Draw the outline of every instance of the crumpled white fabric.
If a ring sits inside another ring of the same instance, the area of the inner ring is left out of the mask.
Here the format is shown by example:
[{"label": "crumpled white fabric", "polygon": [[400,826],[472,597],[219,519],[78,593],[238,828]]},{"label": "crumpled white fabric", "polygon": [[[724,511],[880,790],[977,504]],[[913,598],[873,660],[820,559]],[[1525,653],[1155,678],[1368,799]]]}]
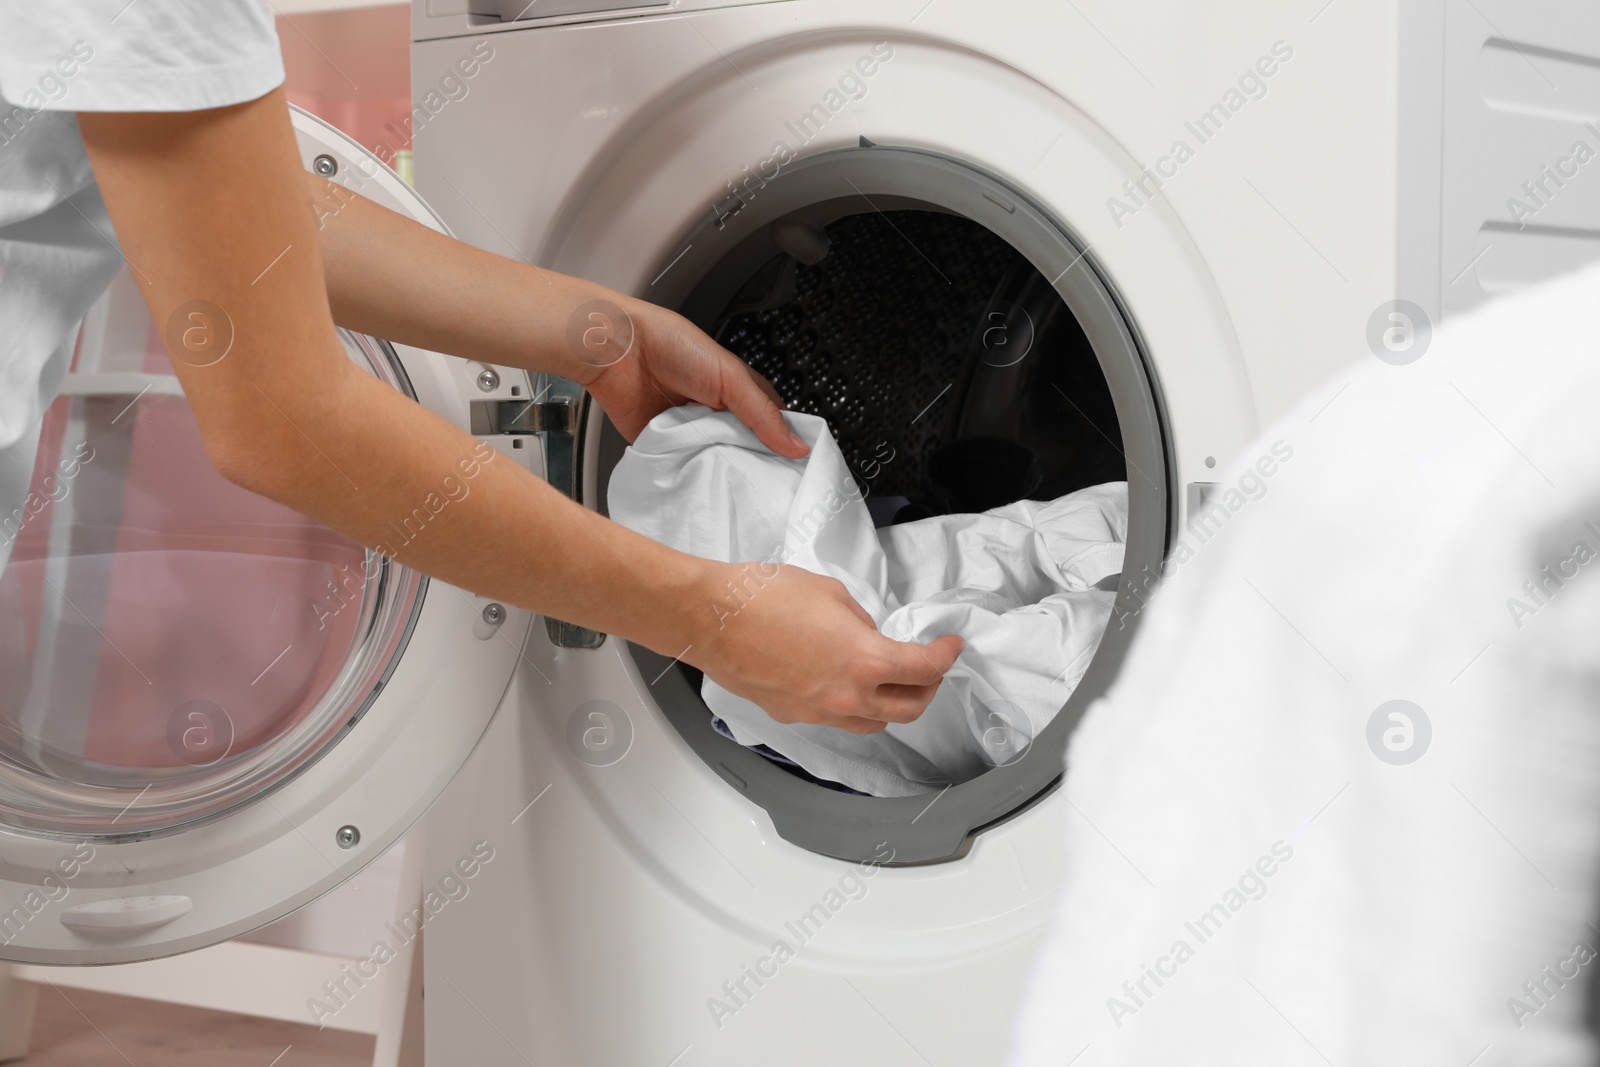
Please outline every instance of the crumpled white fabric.
[{"label": "crumpled white fabric", "polygon": [[777,723],[757,706],[707,679],[701,691],[707,704],[744,745],[764,744],[817,776],[877,796],[900,796],[931,792],[1016,760],[1060,709],[1086,670],[1110,617],[1126,534],[1126,483],[1090,487],[1049,503],[1022,501],[986,513],[943,516],[876,530],[859,487],[822,418],[787,412],[788,423],[813,449],[804,460],[775,456],[731,415],[692,405],[668,410],[649,424],[612,473],[607,500],[613,520],[694,556],[730,562],[752,561],[744,591],[731,590],[719,611],[734,611],[759,592],[761,575],[780,562],[838,579],[889,637],[918,643],[957,633],[967,646],[926,712],[913,723],[892,725],[877,735],[859,735],[823,725]]}]

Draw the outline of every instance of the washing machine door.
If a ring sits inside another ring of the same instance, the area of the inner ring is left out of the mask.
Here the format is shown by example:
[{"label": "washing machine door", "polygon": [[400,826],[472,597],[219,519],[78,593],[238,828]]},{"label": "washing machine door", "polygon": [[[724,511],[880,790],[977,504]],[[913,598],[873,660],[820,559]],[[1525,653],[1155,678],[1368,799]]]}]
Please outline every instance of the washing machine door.
[{"label": "washing machine door", "polygon": [[[510,682],[530,616],[447,587],[222,479],[207,462],[193,418],[135,288],[123,277],[86,319],[70,376],[44,421],[30,496],[18,513],[0,517],[9,551],[0,590],[0,959],[55,965],[128,962],[183,952],[236,936],[285,914],[344,881],[398,839],[448,783],[484,731]],[[350,359],[469,431],[473,404],[528,388],[527,376],[500,368],[488,393],[479,366],[343,332]],[[307,167],[438,230],[445,228],[431,210],[376,158],[321,121],[296,112],[294,124]],[[426,523],[432,504],[400,523]]]}]

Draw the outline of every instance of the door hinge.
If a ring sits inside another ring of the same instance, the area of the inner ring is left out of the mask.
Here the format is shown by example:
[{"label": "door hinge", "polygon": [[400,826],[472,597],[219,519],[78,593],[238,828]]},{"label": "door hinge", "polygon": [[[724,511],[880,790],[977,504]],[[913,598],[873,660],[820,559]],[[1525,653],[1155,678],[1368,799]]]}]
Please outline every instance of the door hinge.
[{"label": "door hinge", "polygon": [[[580,467],[581,459],[580,436],[587,395],[575,390],[574,395],[542,401],[505,400],[485,400],[471,402],[471,425],[473,433],[480,436],[534,434],[544,435],[547,481],[553,487],[575,501],[580,501],[581,486]],[[604,643],[606,634],[545,616],[548,637],[557,647],[595,649]]]},{"label": "door hinge", "polygon": [[471,402],[471,426],[473,434],[482,435],[507,434],[572,433],[575,427],[575,404],[567,399],[540,402],[517,400],[485,400]]}]

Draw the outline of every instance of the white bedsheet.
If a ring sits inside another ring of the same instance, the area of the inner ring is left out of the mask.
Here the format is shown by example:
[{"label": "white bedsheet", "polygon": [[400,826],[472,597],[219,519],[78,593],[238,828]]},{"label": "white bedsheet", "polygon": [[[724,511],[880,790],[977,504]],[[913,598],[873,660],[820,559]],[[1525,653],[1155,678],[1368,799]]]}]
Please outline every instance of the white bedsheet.
[{"label": "white bedsheet", "polygon": [[[765,744],[817,776],[873,795],[898,796],[930,792],[1016,760],[1056,714],[1084,674],[1110,617],[1126,534],[1126,483],[1090,487],[1049,503],[1023,501],[983,514],[943,516],[875,531],[863,497],[823,419],[789,412],[789,423],[813,448],[805,460],[789,460],[771,453],[732,416],[699,406],[667,410],[647,427],[613,472],[608,500],[611,517],[624,525],[687,553],[728,562],[787,563],[840,580],[889,637],[921,643],[952,632],[965,638],[966,648],[926,712],[913,723],[892,725],[877,735],[858,735],[827,726],[776,723],[758,707],[707,679],[702,696],[743,745]],[[748,595],[759,595],[759,569],[752,568]],[[728,611],[739,607],[730,593]]]}]

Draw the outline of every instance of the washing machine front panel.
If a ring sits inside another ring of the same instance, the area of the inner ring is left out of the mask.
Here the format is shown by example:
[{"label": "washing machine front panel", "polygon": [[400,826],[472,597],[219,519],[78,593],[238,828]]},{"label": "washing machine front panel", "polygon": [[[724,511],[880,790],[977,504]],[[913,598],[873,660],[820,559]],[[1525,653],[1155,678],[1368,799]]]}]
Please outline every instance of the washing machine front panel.
[{"label": "washing machine front panel", "polygon": [[[122,277],[87,317],[72,371],[45,424],[34,492],[47,503],[22,526],[0,584],[10,629],[3,650],[8,684],[0,712],[0,959],[59,965],[127,962],[196,949],[263,925],[341,883],[393,843],[441,791],[476,744],[508,684],[530,617],[433,581],[220,478],[205,459],[192,416],[131,278]],[[466,430],[484,393],[461,362],[340,331],[352,360]],[[306,167],[438,230],[444,225],[410,189],[371,155],[327,125],[297,110],[293,122]],[[525,376],[502,368],[506,392],[532,389]],[[222,332],[226,325],[203,313],[188,329]],[[345,201],[335,194],[313,210],[336,212]]]},{"label": "washing machine front panel", "polygon": [[[917,19],[919,4],[884,4],[864,27],[858,14],[821,0],[769,9],[728,8],[697,20],[719,46],[702,54],[660,49],[662,24],[641,18],[565,31],[535,29],[501,35],[468,100],[445,108],[418,132],[418,182],[461,233],[482,245],[675,304],[709,263],[702,238],[716,240],[785,195],[785,176],[822,157],[892,150],[954,165],[1010,191],[988,206],[1010,215],[1035,205],[1079,244],[1081,262],[1034,263],[1052,279],[1093,266],[1147,372],[1148,401],[1163,412],[1134,452],[1166,486],[1138,533],[1155,537],[1152,567],[1181,520],[1185,485],[1240,450],[1257,429],[1257,408],[1228,309],[1178,212],[1161,199],[1120,229],[1105,200],[1139,166],[1101,120],[1114,107],[1104,98],[1128,76],[1118,58],[1067,25],[1056,7],[1039,5],[1037,32],[1056,45],[1055,65],[1072,69],[1070,99],[1035,70],[1019,69]],[[628,721],[634,750],[660,753],[583,779],[612,835],[640,852],[639,862],[728,926],[761,930],[782,890],[755,891],[724,865],[703,863],[683,842],[674,807],[660,801],[660,775],[679,780],[689,806],[720,829],[703,831],[726,855],[764,867],[763,886],[799,885],[834,862],[786,843],[765,809],[742,798],[664,722],[651,692],[666,666],[643,667],[610,642],[597,651],[568,650],[548,665],[530,653],[552,680],[538,699],[541,714],[564,729],[594,699],[611,721]],[[1044,914],[1028,905],[999,914],[979,882],[1002,876],[977,847],[901,897],[883,891],[885,912],[859,924],[859,959],[915,958],[981,951],[1037,928]],[[978,836],[1028,835],[1031,850],[1047,856],[1053,801]],[[412,62],[417,79],[448,62],[463,40],[419,41]],[[919,818],[909,809],[902,820],[868,817],[850,859],[869,860],[875,828]],[[601,489],[591,446],[582,497],[597,506]],[[1038,784],[995,805],[996,820],[1037,795]],[[944,847],[907,858],[948,859],[961,851]],[[862,189],[860,211],[873,211],[872,191]],[[1059,760],[1059,744],[1039,762]]]},{"label": "washing machine front panel", "polygon": [[[1281,164],[1315,136],[1277,121],[1230,128],[1193,168],[1127,217],[1107,205],[1172,143],[1171,135],[1259,58],[1250,40],[1269,53],[1280,14],[1264,5],[1201,17],[1179,3],[1135,13],[1084,4],[1090,18],[1137,19],[1111,36],[1137,42],[1156,89],[1074,5],[888,1],[871,5],[797,0],[693,15],[702,44],[667,48],[663,19],[643,17],[572,29],[502,32],[469,100],[445,107],[418,132],[418,183],[467,240],[672,304],[693,288],[710,260],[696,235],[738,226],[782,194],[784,171],[825,156],[903,151],[979,174],[1046,215],[1086,253],[1145,361],[1168,466],[1163,536],[1180,529],[1190,487],[1239,454],[1260,427],[1363,345],[1367,294],[1391,283],[1392,182],[1323,169],[1290,175],[1309,202],[1331,202],[1348,186],[1381,208],[1340,229],[1360,291],[1331,300],[1348,341],[1330,337],[1327,264],[1267,205],[1241,211],[1239,166],[1268,154]],[[495,722],[494,738],[430,818],[429,864],[443,865],[490,828],[484,811],[518,812],[499,832],[510,860],[482,905],[439,929],[429,967],[450,978],[459,997],[430,1001],[429,1042],[434,1054],[543,1055],[558,1062],[669,1061],[718,1063],[903,1062],[999,1062],[1026,959],[1050,914],[1062,867],[1061,828],[1076,813],[1060,789],[978,833],[943,861],[900,867],[888,832],[877,855],[843,860],[786,841],[768,811],[715,769],[664,718],[653,691],[674,668],[648,669],[615,640],[594,649],[558,648],[536,637],[520,677],[531,714]],[[1392,151],[1383,131],[1334,124],[1326,152],[1377,161]],[[780,939],[800,950],[757,995],[740,999],[722,989],[769,956]],[[463,41],[421,40],[413,51],[414,81],[450,64]],[[1312,76],[1313,117],[1337,112],[1330,69],[1307,64]],[[829,900],[826,935],[799,944],[790,926]],[[628,1027],[573,1025],[596,1011],[625,1011]],[[1374,27],[1360,20],[1320,35],[1343,45]],[[591,448],[583,499],[597,506],[602,482]],[[491,943],[514,948],[491,968],[481,955]],[[606,737],[603,758],[581,740],[594,728]],[[1296,98],[1280,81],[1260,104]],[[1292,356],[1283,324],[1299,319]]]},{"label": "washing machine front panel", "polygon": [[[1145,373],[1146,402],[1165,409],[1132,453],[1165,488],[1138,524],[1159,555],[1179,518],[1181,480],[1241,448],[1256,428],[1255,409],[1227,313],[1177,215],[1154,204],[1139,231],[1111,241],[1104,191],[1122,182],[1129,156],[1082,110],[1033,78],[955,42],[904,29],[916,12],[906,4],[901,25],[839,31],[837,6],[805,3],[782,28],[728,10],[712,25],[728,58],[690,64],[637,101],[638,82],[680,65],[677,55],[658,56],[644,25],[502,35],[465,108],[441,111],[418,135],[418,181],[460,232],[496,252],[520,249],[538,262],[672,304],[681,300],[726,247],[696,247],[697,233],[737,230],[782,196],[783,176],[763,184],[788,121],[799,121],[848,72],[868,90],[812,131],[800,159],[899,153],[974,176],[966,190],[1004,216],[1044,209],[1058,234],[1076,234],[1082,256],[1033,264],[1057,282],[1073,271],[1094,271]],[[542,855],[571,857],[537,877],[542,908],[558,915],[612,915],[659,908],[691,915],[698,944],[717,931],[717,968],[749,947],[765,947],[842,878],[871,872],[871,891],[830,918],[829,937],[807,946],[808,967],[916,973],[967,990],[1006,953],[1024,953],[1047,919],[1059,877],[1061,824],[1070,809],[1058,792],[953,847],[922,854],[895,842],[895,828],[939,820],[914,810],[868,819],[849,861],[797,846],[780,833],[767,809],[745,797],[664,719],[653,693],[671,667],[647,668],[616,640],[595,649],[558,648],[536,637],[529,646],[527,739],[506,797],[445,806],[434,819],[446,851],[486,832],[482,807],[540,796],[514,832],[502,830],[522,873]],[[418,43],[413,71],[446,62],[461,41]],[[999,1006],[974,1030],[976,1046],[993,1047],[1006,1022]],[[622,755],[599,761],[576,740],[599,729]],[[518,105],[539,84],[570,86],[545,109]],[[591,447],[583,499],[597,505],[600,489]],[[531,939],[560,936],[535,917],[517,917]],[[1036,796],[1036,786],[995,806],[996,820]],[[502,769],[473,776],[473,788],[500,791]],[[1039,166],[1051,130],[1065,166]],[[605,1055],[598,1045],[561,1052],[588,1061]],[[730,217],[735,186],[745,189],[749,207]],[[607,942],[598,958],[615,960],[629,945]],[[491,991],[461,987],[480,1008]],[[863,188],[859,210],[871,211],[875,188]],[[1059,768],[1060,747],[1037,757]],[[907,858],[943,862],[899,867]]]}]

